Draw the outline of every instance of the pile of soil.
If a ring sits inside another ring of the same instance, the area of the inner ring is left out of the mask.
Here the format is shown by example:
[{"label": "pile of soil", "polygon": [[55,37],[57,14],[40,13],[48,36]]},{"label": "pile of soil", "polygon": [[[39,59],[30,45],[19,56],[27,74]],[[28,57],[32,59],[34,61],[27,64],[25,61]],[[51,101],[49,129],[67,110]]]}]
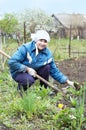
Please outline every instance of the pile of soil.
[{"label": "pile of soil", "polygon": [[79,58],[77,60],[77,58],[65,60],[63,61],[57,62],[57,65],[61,71],[63,73],[67,76],[68,76],[69,79],[73,81],[76,81],[80,83],[86,82],[86,57],[83,57]]}]

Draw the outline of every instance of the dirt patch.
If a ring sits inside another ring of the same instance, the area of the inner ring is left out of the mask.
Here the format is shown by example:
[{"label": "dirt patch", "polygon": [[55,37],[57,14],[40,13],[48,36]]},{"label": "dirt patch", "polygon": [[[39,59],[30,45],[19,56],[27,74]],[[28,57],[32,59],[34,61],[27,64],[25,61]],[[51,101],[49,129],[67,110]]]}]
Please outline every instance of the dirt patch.
[{"label": "dirt patch", "polygon": [[85,82],[86,82],[86,57],[82,57],[80,58],[70,59],[58,62],[58,66],[61,71],[66,75],[68,76],[70,80],[76,81],[80,83]]}]

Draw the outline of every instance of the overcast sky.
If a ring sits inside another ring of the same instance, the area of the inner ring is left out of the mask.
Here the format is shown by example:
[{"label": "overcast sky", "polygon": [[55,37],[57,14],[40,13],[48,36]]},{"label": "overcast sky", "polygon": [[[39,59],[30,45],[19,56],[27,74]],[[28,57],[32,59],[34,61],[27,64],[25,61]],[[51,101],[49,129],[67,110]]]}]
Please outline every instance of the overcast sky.
[{"label": "overcast sky", "polygon": [[49,14],[56,13],[79,13],[86,14],[86,0],[0,0],[0,14],[7,13],[14,13],[23,11],[25,9],[30,9],[28,8],[35,9],[39,9],[39,8],[43,10],[47,13]]}]

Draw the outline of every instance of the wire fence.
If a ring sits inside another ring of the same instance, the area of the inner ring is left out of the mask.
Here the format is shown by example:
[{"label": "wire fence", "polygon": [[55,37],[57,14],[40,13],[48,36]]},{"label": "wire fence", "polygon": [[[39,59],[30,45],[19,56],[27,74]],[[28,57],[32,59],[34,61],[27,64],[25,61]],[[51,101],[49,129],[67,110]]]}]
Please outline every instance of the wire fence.
[{"label": "wire fence", "polygon": [[75,52],[73,48],[59,48],[59,49],[64,51],[62,52],[67,54],[69,58],[76,57],[86,56],[86,51],[75,50]]}]

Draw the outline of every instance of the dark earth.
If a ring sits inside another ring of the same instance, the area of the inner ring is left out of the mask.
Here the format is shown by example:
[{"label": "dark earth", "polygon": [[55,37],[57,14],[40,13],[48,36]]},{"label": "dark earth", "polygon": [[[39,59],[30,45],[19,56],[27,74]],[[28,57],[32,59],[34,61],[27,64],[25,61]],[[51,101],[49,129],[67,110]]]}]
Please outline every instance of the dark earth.
[{"label": "dark earth", "polygon": [[57,65],[62,72],[63,73],[67,76],[68,76],[69,79],[73,81],[78,81],[76,82],[82,83],[86,82],[86,57],[80,57],[82,58],[78,58],[70,59],[58,62]]}]

